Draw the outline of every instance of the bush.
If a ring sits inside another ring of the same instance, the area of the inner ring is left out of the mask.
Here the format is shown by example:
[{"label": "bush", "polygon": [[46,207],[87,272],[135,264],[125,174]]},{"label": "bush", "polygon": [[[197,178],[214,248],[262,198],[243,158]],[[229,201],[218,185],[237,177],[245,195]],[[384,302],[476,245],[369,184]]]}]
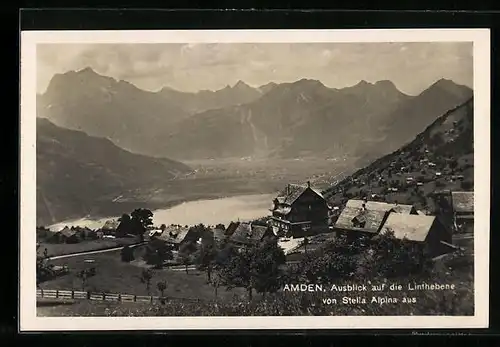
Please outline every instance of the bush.
[{"label": "bush", "polygon": [[464,190],[471,190],[473,187],[473,183],[469,181],[462,181],[460,184],[461,188]]},{"label": "bush", "polygon": [[435,186],[439,188],[445,187],[445,183],[439,180],[436,180],[435,182]]},{"label": "bush", "polygon": [[127,245],[121,250],[121,260],[124,262],[129,262],[134,260],[134,253],[132,248]]}]

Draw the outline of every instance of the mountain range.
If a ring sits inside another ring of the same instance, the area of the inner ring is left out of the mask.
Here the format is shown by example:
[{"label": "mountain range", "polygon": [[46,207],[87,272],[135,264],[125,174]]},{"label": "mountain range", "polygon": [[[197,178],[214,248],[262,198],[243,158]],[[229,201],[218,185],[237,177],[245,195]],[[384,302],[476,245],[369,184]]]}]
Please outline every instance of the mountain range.
[{"label": "mountain range", "polygon": [[[65,129],[55,125],[48,120],[38,118],[37,123],[36,155],[37,175],[37,223],[46,225],[63,219],[80,218],[84,214],[99,210],[105,204],[109,205],[114,199],[128,192],[145,187],[149,188],[160,185],[181,175],[192,172],[191,168],[179,162],[163,158],[152,158],[142,155],[132,153],[120,148],[107,139],[89,136],[83,132]],[[105,211],[110,211],[109,206]]]},{"label": "mountain range", "polygon": [[407,95],[399,91],[391,81],[381,81],[374,83],[363,81],[351,87],[339,89],[327,87],[317,80],[304,79],[291,83],[271,83],[255,88],[241,81],[217,91],[204,91],[189,93],[164,88],[157,92],[144,91],[127,82],[100,75],[88,68],[77,72],[73,71],[54,76],[45,93],[37,97],[37,116],[46,118],[59,126],[83,131],[92,136],[106,137],[119,146],[130,151],[156,157],[167,157],[179,160],[241,157],[290,158],[310,156],[325,157],[350,155],[370,160],[397,148],[410,140],[444,112],[462,103],[472,96],[472,89],[442,78],[417,96]]}]

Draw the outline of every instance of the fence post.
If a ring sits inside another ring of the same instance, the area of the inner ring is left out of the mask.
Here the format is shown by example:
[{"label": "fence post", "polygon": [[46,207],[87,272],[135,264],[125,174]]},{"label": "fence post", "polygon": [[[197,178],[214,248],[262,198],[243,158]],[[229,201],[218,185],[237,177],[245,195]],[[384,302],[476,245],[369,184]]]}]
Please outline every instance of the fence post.
[{"label": "fence post", "polygon": [[71,298],[74,299],[74,290],[72,290],[71,293]]},{"label": "fence post", "polygon": [[150,302],[152,305],[153,301],[153,296],[151,296],[150,298]]},{"label": "fence post", "polygon": [[118,297],[118,301],[121,302],[122,300],[121,299],[121,295],[119,292]]},{"label": "fence post", "polygon": [[55,292],[56,296],[57,299],[59,296],[59,290],[56,290],[56,294]]},{"label": "fence post", "polygon": [[89,291],[87,291],[86,296],[87,294],[87,299],[90,300],[91,296],[91,292]]},{"label": "fence post", "polygon": [[104,292],[102,294],[102,300],[105,301],[106,296]]},{"label": "fence post", "polygon": [[44,292],[42,287],[41,289],[41,296],[43,299],[44,296]]},{"label": "fence post", "polygon": [[133,300],[135,302],[137,301],[137,297],[135,294]]}]

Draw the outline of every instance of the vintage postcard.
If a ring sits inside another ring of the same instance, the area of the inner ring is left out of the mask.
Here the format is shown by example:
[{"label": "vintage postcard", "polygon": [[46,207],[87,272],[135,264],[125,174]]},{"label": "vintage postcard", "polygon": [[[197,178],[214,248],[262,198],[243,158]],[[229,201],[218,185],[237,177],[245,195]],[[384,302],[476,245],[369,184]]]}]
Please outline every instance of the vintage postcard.
[{"label": "vintage postcard", "polygon": [[478,29],[381,30],[90,31],[30,31],[21,33],[21,116],[20,327],[21,331],[94,330],[450,328],[484,328],[489,320],[490,72],[489,30]]}]

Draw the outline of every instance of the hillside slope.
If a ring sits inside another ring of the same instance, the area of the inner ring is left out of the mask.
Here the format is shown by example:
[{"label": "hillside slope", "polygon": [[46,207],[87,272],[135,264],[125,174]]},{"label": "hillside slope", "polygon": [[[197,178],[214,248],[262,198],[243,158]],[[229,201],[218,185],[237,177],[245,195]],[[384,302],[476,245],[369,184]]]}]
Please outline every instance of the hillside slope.
[{"label": "hillside slope", "polygon": [[46,224],[69,218],[80,217],[100,208],[100,204],[107,204],[119,196],[133,190],[158,185],[165,181],[171,180],[178,176],[193,171],[187,166],[179,162],[162,158],[153,158],[131,153],[120,148],[107,139],[92,137],[82,132],[64,129],[56,126],[47,120],[38,118],[37,126],[37,223]]},{"label": "hillside slope", "polygon": [[473,118],[473,98],[447,112],[432,123],[412,141],[392,153],[378,159],[325,191],[325,196],[331,204],[342,207],[349,198],[366,198],[374,200],[393,202],[415,204],[417,208],[430,212],[434,210],[432,195],[433,191],[446,189],[461,190],[473,190],[474,175]]},{"label": "hillside slope", "polygon": [[414,139],[416,135],[422,131],[444,113],[468,100],[473,94],[472,90],[466,86],[455,84],[452,80],[440,79],[416,97],[398,105],[398,108],[388,115],[381,125],[381,140],[373,143],[372,149],[365,148],[360,155],[365,157],[370,161],[378,157],[383,153],[389,153],[395,150]]}]

